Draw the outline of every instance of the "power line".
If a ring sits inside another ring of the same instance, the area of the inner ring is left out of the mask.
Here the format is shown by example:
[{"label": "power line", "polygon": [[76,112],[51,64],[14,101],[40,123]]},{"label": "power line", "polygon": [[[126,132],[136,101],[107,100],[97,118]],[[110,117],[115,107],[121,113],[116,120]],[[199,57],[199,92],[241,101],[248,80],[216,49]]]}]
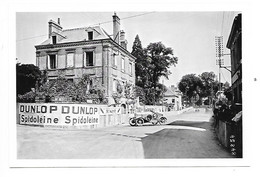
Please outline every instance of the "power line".
[{"label": "power line", "polygon": [[225,11],[223,11],[222,22],[221,32],[221,36],[222,36],[223,28],[224,21]]},{"label": "power line", "polygon": [[132,16],[122,18],[123,20],[126,19],[132,18],[145,15],[153,13],[155,13],[155,11],[151,12],[149,12],[145,13]]},{"label": "power line", "polygon": [[26,40],[37,38],[45,36],[47,36],[47,34],[42,35],[36,36],[20,39],[15,41],[17,42],[21,41]]},{"label": "power line", "polygon": [[[149,12],[141,14],[130,16],[122,18],[120,19],[123,20],[128,19],[141,16],[153,13],[155,13],[155,11],[151,12]],[[41,37],[46,36],[47,36],[47,34],[43,34],[43,35],[36,36],[20,39],[15,41],[17,42],[24,41],[24,40],[28,40]],[[111,20],[109,21],[107,21],[91,25],[89,26],[101,25],[102,24],[114,22]]]},{"label": "power line", "polygon": [[[122,18],[119,20],[123,20],[132,18],[141,16],[153,13],[155,13],[155,11],[151,12],[149,12],[141,14],[130,16]],[[109,21],[107,21],[99,23],[92,25],[91,26],[105,24],[106,23],[110,23],[114,21],[111,20]]]}]

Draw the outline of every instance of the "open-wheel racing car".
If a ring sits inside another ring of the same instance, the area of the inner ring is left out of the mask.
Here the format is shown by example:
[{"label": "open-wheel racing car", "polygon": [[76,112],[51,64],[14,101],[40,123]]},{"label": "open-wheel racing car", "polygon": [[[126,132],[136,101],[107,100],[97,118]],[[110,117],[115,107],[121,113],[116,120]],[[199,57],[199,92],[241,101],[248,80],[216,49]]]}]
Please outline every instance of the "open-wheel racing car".
[{"label": "open-wheel racing car", "polygon": [[163,124],[167,122],[167,118],[162,115],[164,114],[156,112],[151,110],[149,113],[136,113],[135,117],[133,117],[129,119],[129,123],[131,126],[135,126],[142,125],[145,123],[152,123],[154,125],[159,124]]}]

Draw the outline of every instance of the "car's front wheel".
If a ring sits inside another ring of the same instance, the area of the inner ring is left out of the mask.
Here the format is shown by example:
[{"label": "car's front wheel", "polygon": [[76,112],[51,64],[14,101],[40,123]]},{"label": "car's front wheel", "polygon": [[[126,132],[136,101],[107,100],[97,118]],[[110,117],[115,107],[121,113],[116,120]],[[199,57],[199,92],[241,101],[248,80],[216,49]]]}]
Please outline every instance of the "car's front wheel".
[{"label": "car's front wheel", "polygon": [[167,118],[165,117],[161,117],[160,119],[160,123],[166,123],[167,122]]},{"label": "car's front wheel", "polygon": [[138,118],[136,121],[136,124],[139,125],[143,125],[144,121],[142,118]]}]

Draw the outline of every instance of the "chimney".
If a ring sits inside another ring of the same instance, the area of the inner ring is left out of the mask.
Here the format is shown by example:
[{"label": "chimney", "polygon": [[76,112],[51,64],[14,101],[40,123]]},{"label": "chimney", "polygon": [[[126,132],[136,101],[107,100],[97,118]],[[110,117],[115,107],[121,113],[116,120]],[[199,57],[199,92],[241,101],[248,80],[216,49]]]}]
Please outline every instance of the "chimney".
[{"label": "chimney", "polygon": [[58,17],[58,23],[57,23],[52,20],[51,20],[48,22],[49,26],[49,39],[51,36],[52,32],[61,33],[62,31],[62,27],[60,25],[60,20]]},{"label": "chimney", "polygon": [[113,18],[113,40],[117,43],[119,44],[120,34],[120,18],[116,15],[118,14],[114,13]]},{"label": "chimney", "polygon": [[123,48],[127,49],[127,40],[125,38],[125,33],[122,29],[120,32],[120,44]]},{"label": "chimney", "polygon": [[170,86],[172,91],[175,91],[175,87],[176,86],[172,85]]}]

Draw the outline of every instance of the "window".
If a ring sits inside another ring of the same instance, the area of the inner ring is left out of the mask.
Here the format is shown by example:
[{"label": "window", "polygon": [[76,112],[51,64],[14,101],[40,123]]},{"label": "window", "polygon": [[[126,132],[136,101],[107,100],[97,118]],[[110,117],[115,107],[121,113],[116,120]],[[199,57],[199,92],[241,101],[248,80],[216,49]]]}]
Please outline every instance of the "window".
[{"label": "window", "polygon": [[234,92],[234,102],[237,103],[238,101],[238,92],[236,91],[238,91],[237,87],[235,87]]},{"label": "window", "polygon": [[88,83],[87,81],[87,86],[86,93],[90,93],[89,92],[92,87],[92,81],[91,79]]},{"label": "window", "polygon": [[121,106],[121,114],[126,114],[126,106],[127,105],[123,104]]},{"label": "window", "polygon": [[126,59],[122,58],[121,69],[122,67],[122,72],[125,72],[125,60]]},{"label": "window", "polygon": [[93,62],[93,52],[85,52],[85,66],[93,66],[94,65]]},{"label": "window", "polygon": [[238,102],[241,103],[242,103],[242,84],[239,84],[238,91],[239,89],[238,98]]},{"label": "window", "polygon": [[114,52],[112,55],[113,61],[113,66],[117,66],[117,56]]},{"label": "window", "polygon": [[88,32],[88,40],[93,40],[93,32]]},{"label": "window", "polygon": [[74,53],[68,53],[67,56],[67,67],[74,67]]},{"label": "window", "polygon": [[48,65],[49,63],[48,68],[51,69],[56,69],[56,55],[49,55],[49,61]]},{"label": "window", "polygon": [[125,83],[126,82],[122,81],[122,91],[124,94],[125,90]]},{"label": "window", "polygon": [[57,43],[57,37],[56,36],[52,36],[52,43],[55,44]]},{"label": "window", "polygon": [[132,63],[130,61],[129,66],[129,72],[131,76],[132,74]]},{"label": "window", "polygon": [[73,83],[73,79],[69,78],[71,79],[68,79],[67,78],[68,82]]},{"label": "window", "polygon": [[112,54],[112,66],[115,66],[115,56],[116,55]]},{"label": "window", "polygon": [[114,79],[113,82],[113,92],[117,92],[117,80]]}]

